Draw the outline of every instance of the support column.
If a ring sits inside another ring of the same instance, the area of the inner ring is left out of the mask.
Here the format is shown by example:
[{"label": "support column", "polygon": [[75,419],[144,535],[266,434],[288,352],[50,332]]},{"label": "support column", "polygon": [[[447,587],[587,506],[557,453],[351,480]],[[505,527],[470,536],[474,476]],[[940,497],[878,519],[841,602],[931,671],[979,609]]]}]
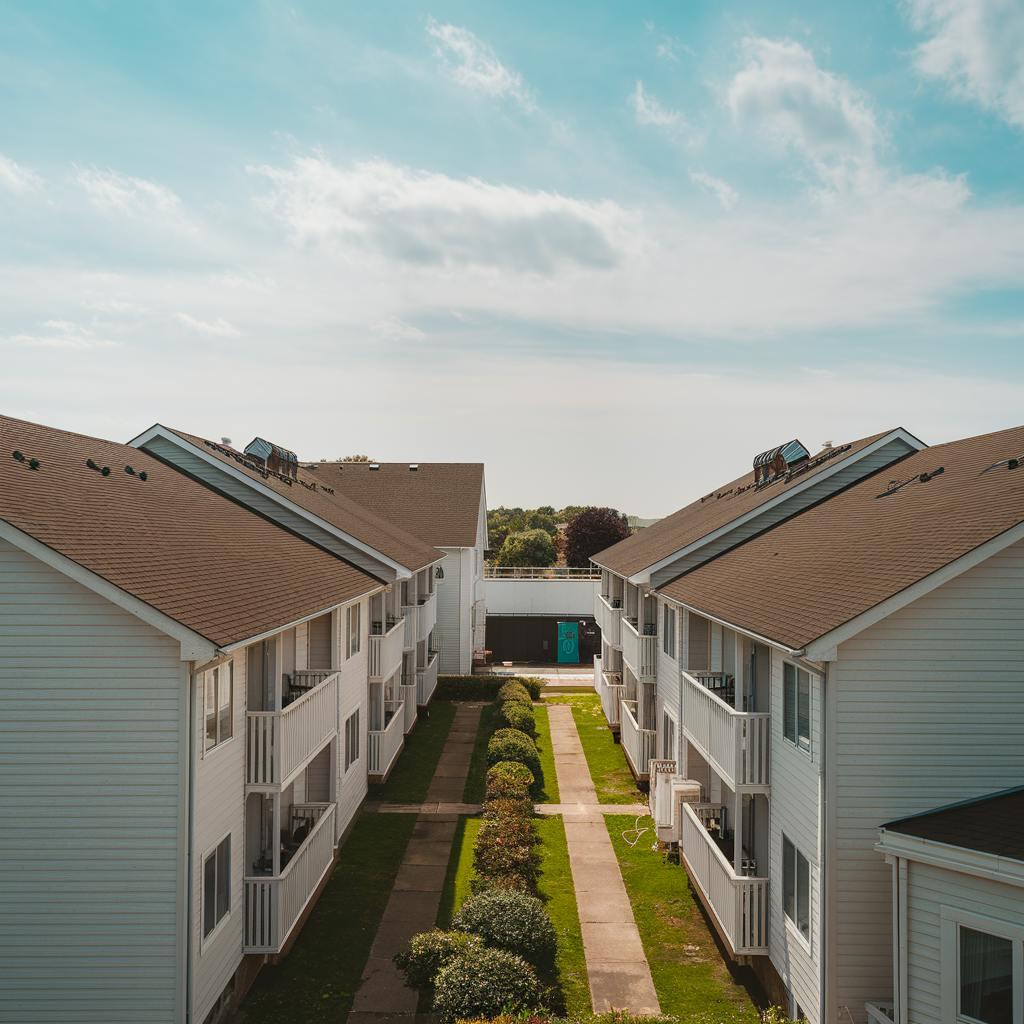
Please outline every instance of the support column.
[{"label": "support column", "polygon": [[743,803],[743,794],[737,790],[735,794],[735,820],[733,829],[734,835],[734,847],[733,864],[734,872],[738,875],[742,874],[743,846],[743,828],[744,824]]}]

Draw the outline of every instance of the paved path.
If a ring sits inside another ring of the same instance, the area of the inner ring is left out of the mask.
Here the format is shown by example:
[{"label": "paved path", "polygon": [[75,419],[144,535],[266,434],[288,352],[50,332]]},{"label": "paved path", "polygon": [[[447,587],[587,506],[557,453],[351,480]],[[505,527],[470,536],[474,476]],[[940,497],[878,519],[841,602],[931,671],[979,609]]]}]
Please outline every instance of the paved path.
[{"label": "paved path", "polygon": [[419,812],[406,852],[382,918],[348,1018],[349,1024],[388,1024],[392,1021],[410,1021],[416,1013],[418,993],[407,986],[392,960],[394,954],[405,948],[412,936],[435,927],[452,844],[456,831],[460,810],[440,811],[441,807],[460,807],[482,708],[478,705],[459,704],[423,805],[404,805]]},{"label": "paved path", "polygon": [[[616,857],[602,814],[612,811],[610,805],[599,805],[570,706],[551,704],[548,709],[557,778],[563,805],[563,818],[585,952],[593,1012],[601,1013],[616,1009],[640,1015],[660,1013],[660,1006]],[[641,804],[638,813],[647,813]]]}]

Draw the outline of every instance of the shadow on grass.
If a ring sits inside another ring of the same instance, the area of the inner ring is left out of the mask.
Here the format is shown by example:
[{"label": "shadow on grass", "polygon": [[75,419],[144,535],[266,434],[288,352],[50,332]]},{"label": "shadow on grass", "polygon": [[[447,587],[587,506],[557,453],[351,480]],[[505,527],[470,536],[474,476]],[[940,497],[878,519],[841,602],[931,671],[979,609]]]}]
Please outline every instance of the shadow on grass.
[{"label": "shadow on grass", "polygon": [[392,772],[385,785],[371,785],[368,800],[398,803],[420,803],[424,801],[454,719],[456,707],[452,702],[435,701],[421,713],[411,733],[405,737],[404,747]]}]

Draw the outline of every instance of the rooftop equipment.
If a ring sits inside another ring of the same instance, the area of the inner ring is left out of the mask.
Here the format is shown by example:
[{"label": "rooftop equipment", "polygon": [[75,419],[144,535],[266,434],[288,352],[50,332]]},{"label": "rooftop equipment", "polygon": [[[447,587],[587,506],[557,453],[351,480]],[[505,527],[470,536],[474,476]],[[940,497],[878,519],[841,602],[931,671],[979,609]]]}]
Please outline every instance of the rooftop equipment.
[{"label": "rooftop equipment", "polygon": [[798,439],[794,439],[756,456],[753,462],[755,485],[762,485],[782,476],[808,461],[811,455]]},{"label": "rooftop equipment", "polygon": [[257,437],[244,448],[244,454],[255,460],[262,462],[267,470],[292,479],[297,479],[298,460],[295,452]]}]

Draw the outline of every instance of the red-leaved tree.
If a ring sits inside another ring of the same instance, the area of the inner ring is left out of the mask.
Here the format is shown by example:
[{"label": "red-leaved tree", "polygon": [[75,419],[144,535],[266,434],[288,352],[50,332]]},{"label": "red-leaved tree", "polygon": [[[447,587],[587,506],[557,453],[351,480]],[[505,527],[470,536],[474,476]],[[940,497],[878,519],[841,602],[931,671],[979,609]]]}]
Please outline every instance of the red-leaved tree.
[{"label": "red-leaved tree", "polygon": [[591,556],[629,536],[630,532],[627,520],[625,515],[611,508],[589,507],[578,512],[568,523],[565,533],[565,558],[567,566],[576,567],[588,567]]}]

